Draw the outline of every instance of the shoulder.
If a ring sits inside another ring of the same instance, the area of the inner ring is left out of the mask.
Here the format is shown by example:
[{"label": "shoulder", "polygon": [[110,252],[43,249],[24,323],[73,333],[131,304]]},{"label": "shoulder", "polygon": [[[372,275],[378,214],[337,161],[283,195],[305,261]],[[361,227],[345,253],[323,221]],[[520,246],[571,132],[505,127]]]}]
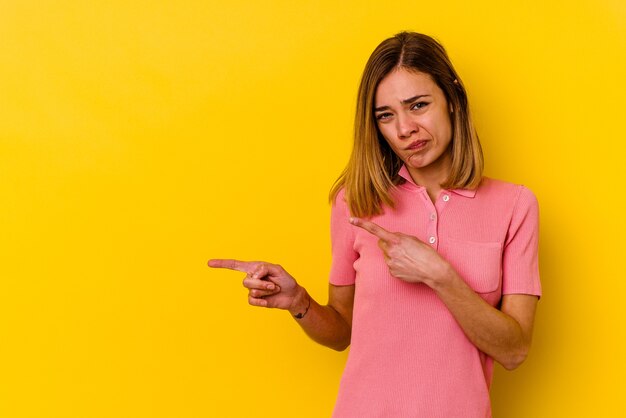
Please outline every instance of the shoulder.
[{"label": "shoulder", "polygon": [[523,185],[487,177],[483,177],[483,179],[476,191],[475,200],[478,207],[490,213],[496,213],[504,219],[512,220],[519,217],[522,218],[530,214],[538,217],[538,202],[534,193],[527,187]]},{"label": "shoulder", "polygon": [[534,193],[527,187],[522,185],[489,178],[484,178],[477,192],[478,197],[481,188],[484,188],[483,196],[490,208],[497,208],[497,212],[508,225],[508,230],[506,244],[516,237],[531,237],[536,236],[538,230],[539,220],[539,208],[537,199]]},{"label": "shoulder", "polygon": [[349,207],[347,201],[345,188],[341,187],[338,191],[334,197],[331,202],[331,212],[334,217],[339,216],[345,217],[349,217],[350,215]]},{"label": "shoulder", "polygon": [[331,202],[333,208],[347,208],[347,204],[346,191],[344,187],[341,187],[337,192]]},{"label": "shoulder", "polygon": [[502,199],[508,200],[514,203],[532,203],[536,204],[537,200],[535,195],[529,188],[524,185],[505,181],[484,176],[475,194],[483,198]]}]

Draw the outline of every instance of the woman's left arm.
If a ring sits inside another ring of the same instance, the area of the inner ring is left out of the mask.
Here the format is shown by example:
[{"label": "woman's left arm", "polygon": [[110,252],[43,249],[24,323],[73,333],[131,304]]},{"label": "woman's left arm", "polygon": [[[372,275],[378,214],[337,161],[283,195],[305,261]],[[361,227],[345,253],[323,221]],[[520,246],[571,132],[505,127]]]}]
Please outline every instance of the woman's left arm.
[{"label": "woman's left arm", "polygon": [[512,370],[518,367],[526,358],[530,348],[532,336],[534,319],[538,297],[533,295],[513,294],[503,296],[500,310],[493,307],[477,294],[451,269],[450,277],[439,281],[432,285],[433,289],[448,308],[459,324],[470,341],[479,349],[490,356],[508,370]]},{"label": "woman's left arm", "polygon": [[478,349],[490,356],[509,370],[515,369],[525,360],[530,347],[534,318],[538,297],[533,295],[513,294],[503,296],[500,310],[492,306],[471,289],[448,262],[441,257],[435,250],[415,237],[400,233],[390,232],[374,223],[357,218],[352,218],[350,223],[364,229],[379,238],[378,243],[393,277],[409,282],[423,283],[432,288],[448,308],[461,327],[468,338]]}]

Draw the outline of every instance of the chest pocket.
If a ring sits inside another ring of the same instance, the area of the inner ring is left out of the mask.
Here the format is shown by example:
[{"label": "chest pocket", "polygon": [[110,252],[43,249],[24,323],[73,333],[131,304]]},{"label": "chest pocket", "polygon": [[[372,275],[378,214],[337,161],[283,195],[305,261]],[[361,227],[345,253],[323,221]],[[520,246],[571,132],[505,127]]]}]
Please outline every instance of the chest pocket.
[{"label": "chest pocket", "polygon": [[474,291],[478,293],[490,293],[500,289],[501,277],[502,245],[498,242],[475,242],[465,241],[447,238],[449,244],[442,256],[454,267],[457,272]]}]

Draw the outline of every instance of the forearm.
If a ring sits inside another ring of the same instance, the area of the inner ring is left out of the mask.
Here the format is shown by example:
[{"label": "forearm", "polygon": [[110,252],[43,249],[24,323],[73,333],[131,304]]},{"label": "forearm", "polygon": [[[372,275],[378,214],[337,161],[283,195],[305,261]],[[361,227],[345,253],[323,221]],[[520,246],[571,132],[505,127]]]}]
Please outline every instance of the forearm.
[{"label": "forearm", "polygon": [[[309,337],[318,343],[338,351],[342,351],[348,347],[350,343],[351,333],[351,325],[336,309],[329,305],[321,305],[312,298],[302,286],[296,297],[292,306],[289,311],[301,327]],[[306,312],[302,318],[295,318],[296,315]]]},{"label": "forearm", "polygon": [[526,357],[530,346],[530,335],[525,335],[522,328],[516,319],[490,305],[470,288],[457,273],[451,270],[447,279],[431,286],[450,311],[470,341],[480,350],[490,356],[510,371],[520,365]]}]

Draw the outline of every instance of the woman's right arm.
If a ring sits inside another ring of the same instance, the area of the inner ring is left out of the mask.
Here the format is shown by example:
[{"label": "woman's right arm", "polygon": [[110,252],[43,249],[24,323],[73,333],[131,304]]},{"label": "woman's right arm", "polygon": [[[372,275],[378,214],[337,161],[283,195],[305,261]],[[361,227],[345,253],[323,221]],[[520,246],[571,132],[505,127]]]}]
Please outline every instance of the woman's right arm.
[{"label": "woman's right arm", "polygon": [[[350,345],[352,320],[352,314],[355,285],[339,286],[329,284],[329,299],[327,305],[320,305],[309,296],[303,287],[299,287],[301,290],[294,303],[295,309],[290,309],[290,312],[310,338],[319,343],[338,351],[343,351]],[[303,312],[308,304],[307,300],[311,300],[308,312],[299,320],[296,315]]]},{"label": "woman's right arm", "polygon": [[323,345],[339,351],[343,350],[349,346],[351,335],[352,313],[354,297],[354,285],[342,286],[329,285],[329,299],[327,305],[321,305],[314,300],[302,286],[298,285],[294,278],[279,265],[263,262],[247,262],[236,260],[213,259],[209,261],[209,267],[231,269],[247,273],[243,283],[244,287],[249,288],[248,299],[249,305],[288,310],[310,338]]}]

